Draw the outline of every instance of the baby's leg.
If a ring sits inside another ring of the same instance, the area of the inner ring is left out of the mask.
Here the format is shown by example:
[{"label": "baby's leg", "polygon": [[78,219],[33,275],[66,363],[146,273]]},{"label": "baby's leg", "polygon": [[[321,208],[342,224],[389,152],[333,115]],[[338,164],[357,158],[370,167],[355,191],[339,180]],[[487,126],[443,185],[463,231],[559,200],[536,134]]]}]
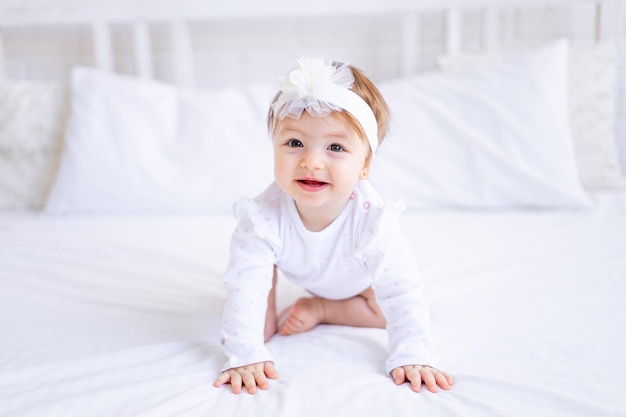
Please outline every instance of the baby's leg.
[{"label": "baby's leg", "polygon": [[278,329],[276,305],[276,292],[277,274],[276,267],[274,267],[272,287],[269,294],[268,299],[268,306],[266,314],[264,337],[266,343],[272,336],[276,334]]},{"label": "baby's leg", "polygon": [[385,328],[386,322],[375,299],[373,290],[369,288],[357,296],[343,300],[331,300],[318,297],[308,298],[300,298],[289,311],[288,315],[280,331],[283,336],[307,331],[321,323],[361,327]]}]

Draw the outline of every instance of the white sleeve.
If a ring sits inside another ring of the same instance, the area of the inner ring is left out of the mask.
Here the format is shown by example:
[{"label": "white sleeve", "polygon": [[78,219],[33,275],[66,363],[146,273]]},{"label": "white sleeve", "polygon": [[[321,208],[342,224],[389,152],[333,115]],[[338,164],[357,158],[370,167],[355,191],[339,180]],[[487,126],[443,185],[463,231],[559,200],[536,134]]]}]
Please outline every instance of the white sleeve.
[{"label": "white sleeve", "polygon": [[230,253],[231,259],[224,279],[227,295],[223,314],[222,331],[224,342],[224,350],[227,360],[221,371],[258,362],[273,361],[272,356],[264,343],[264,331],[268,294],[271,289],[275,256],[274,251],[269,243],[254,232],[254,228],[248,216],[244,216],[240,220],[231,240]]},{"label": "white sleeve", "polygon": [[378,239],[376,244],[370,247],[371,252],[367,258],[367,262],[374,275],[374,282],[372,286],[378,303],[386,320],[391,353],[386,362],[386,369],[389,373],[396,367],[407,365],[428,365],[433,366],[434,358],[434,350],[430,334],[430,316],[428,307],[423,296],[423,286],[419,278],[418,269],[409,244],[397,223],[393,221],[392,229]]}]

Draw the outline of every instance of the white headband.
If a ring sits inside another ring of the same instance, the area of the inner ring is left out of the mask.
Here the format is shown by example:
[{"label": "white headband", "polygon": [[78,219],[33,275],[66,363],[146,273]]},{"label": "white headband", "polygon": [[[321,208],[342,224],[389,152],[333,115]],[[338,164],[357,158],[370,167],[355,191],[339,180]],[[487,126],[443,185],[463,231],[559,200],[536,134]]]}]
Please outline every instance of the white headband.
[{"label": "white headband", "polygon": [[348,64],[341,64],[338,68],[320,58],[303,57],[296,60],[292,69],[286,76],[279,77],[281,94],[271,106],[277,116],[281,120],[288,116],[298,120],[304,110],[314,116],[323,116],[335,111],[347,111],[359,122],[368,140],[373,155],[378,147],[378,125],[372,110],[366,102],[358,95],[350,90],[354,82],[354,76]]}]

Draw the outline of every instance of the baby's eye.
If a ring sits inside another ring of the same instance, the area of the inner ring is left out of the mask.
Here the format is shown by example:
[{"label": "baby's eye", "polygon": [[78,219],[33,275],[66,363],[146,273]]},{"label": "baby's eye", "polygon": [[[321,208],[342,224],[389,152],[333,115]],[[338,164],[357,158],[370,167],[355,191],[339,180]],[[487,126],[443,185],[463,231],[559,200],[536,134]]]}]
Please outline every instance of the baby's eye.
[{"label": "baby's eye", "polygon": [[295,148],[298,147],[303,147],[303,145],[301,141],[296,139],[290,139],[287,143],[288,146],[291,147]]},{"label": "baby's eye", "polygon": [[343,146],[336,144],[331,144],[328,149],[333,152],[341,152],[345,150],[343,147]]}]

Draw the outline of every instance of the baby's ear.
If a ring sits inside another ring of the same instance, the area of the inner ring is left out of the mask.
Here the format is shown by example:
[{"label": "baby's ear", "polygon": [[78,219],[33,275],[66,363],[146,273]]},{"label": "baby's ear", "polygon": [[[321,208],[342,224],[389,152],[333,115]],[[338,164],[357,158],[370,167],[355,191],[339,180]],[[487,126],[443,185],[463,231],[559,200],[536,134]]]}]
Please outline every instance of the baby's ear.
[{"label": "baby's ear", "polygon": [[365,159],[363,167],[363,170],[365,170],[369,171],[373,157],[373,155],[370,150],[370,152]]},{"label": "baby's ear", "polygon": [[361,179],[367,179],[368,177],[369,166],[369,162],[367,160],[366,165],[362,170],[360,176]]}]

